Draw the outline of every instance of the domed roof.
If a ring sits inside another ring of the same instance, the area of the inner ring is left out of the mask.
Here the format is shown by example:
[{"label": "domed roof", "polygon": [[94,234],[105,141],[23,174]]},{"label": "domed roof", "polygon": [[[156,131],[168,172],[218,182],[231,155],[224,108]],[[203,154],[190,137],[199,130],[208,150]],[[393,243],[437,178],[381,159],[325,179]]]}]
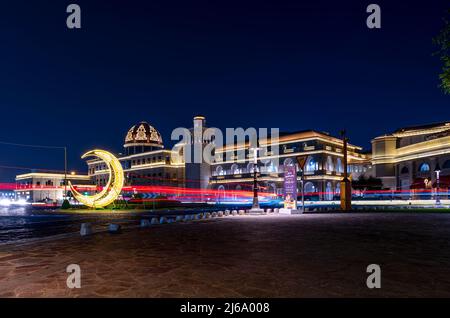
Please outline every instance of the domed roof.
[{"label": "domed roof", "polygon": [[150,146],[163,147],[163,143],[161,135],[154,127],[150,125],[146,122],[141,122],[136,125],[130,128],[125,138],[125,142],[124,147],[140,145]]}]

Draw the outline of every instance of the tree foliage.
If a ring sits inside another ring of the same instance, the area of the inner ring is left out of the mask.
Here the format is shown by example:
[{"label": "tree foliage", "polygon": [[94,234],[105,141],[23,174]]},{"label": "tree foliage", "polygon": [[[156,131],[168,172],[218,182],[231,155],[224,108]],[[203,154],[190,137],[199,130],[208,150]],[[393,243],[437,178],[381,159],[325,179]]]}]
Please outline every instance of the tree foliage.
[{"label": "tree foliage", "polygon": [[66,199],[65,198],[62,204],[61,209],[70,209],[71,207],[70,202]]},{"label": "tree foliage", "polygon": [[[444,25],[442,29],[438,35],[433,39],[433,42],[438,48],[434,55],[438,55],[441,60],[443,64],[442,68],[442,72],[439,76],[441,82],[440,87],[445,94],[450,94],[450,26],[449,17],[443,18]],[[450,14],[450,8],[447,13]]]}]

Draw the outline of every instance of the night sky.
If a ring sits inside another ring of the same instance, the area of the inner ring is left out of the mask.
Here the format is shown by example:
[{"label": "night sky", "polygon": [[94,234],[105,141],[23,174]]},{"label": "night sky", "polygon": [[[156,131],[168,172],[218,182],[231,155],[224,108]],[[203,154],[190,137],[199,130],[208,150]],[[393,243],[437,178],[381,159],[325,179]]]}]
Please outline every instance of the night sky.
[{"label": "night sky", "polygon": [[[439,59],[431,55],[435,50],[431,40],[438,32],[450,3],[446,1],[370,1],[188,1],[153,0],[141,1],[28,1],[16,0],[0,7],[0,141],[55,146],[69,146],[69,168],[85,172],[86,166],[79,156],[94,146],[120,153],[126,131],[135,123],[146,120],[162,133],[166,146],[171,145],[170,134],[175,127],[191,127],[193,115],[204,114],[209,125],[219,127],[277,127],[284,131],[314,129],[336,134],[345,126],[352,142],[369,149],[371,138],[405,126],[450,120],[450,96],[442,93],[438,87]],[[0,166],[10,166],[60,170],[64,167],[62,150],[31,149],[0,144]],[[382,11],[382,29],[372,31],[366,27],[366,6],[373,2],[380,4]],[[82,12],[82,30],[69,30],[66,26],[66,6],[71,3],[80,4]],[[0,181],[13,181],[13,174],[28,171],[0,167]]]}]

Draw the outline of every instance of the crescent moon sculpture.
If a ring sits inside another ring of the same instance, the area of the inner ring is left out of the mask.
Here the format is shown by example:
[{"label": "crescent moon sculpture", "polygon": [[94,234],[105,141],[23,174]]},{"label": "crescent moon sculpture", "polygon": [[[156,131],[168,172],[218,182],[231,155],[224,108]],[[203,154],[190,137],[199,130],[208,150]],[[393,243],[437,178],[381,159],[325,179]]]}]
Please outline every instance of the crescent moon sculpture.
[{"label": "crescent moon sculpture", "polygon": [[118,159],[108,151],[96,149],[87,152],[80,158],[85,158],[91,156],[97,157],[105,162],[109,171],[109,176],[107,184],[103,187],[102,191],[94,195],[89,196],[85,196],[78,192],[69,181],[69,186],[74,196],[80,203],[93,208],[99,208],[104,207],[114,202],[119,196],[124,184],[124,174],[122,166]]}]

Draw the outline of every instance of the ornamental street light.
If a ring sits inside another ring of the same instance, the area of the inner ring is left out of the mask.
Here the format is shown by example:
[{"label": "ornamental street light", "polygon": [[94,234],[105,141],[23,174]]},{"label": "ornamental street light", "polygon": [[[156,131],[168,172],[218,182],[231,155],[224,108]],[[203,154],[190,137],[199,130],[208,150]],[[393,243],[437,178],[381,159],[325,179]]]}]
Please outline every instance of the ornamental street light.
[{"label": "ornamental street light", "polygon": [[440,186],[440,175],[441,169],[438,161],[435,168],[436,178],[437,178],[436,181],[436,205],[439,206],[441,204],[439,192]]},{"label": "ornamental street light", "polygon": [[253,197],[252,210],[258,210],[260,209],[258,197],[258,191],[257,172],[257,166],[258,168],[257,160],[258,150],[260,150],[260,148],[256,146],[250,149],[253,151],[253,168],[254,172],[253,185]]},{"label": "ornamental street light", "polygon": [[257,178],[258,168],[258,150],[260,150],[257,143],[255,147],[251,147],[249,150],[253,151],[253,164],[254,168],[253,175],[253,202],[252,207],[249,212],[252,214],[263,214],[264,210],[260,208],[258,197],[258,182]]}]

